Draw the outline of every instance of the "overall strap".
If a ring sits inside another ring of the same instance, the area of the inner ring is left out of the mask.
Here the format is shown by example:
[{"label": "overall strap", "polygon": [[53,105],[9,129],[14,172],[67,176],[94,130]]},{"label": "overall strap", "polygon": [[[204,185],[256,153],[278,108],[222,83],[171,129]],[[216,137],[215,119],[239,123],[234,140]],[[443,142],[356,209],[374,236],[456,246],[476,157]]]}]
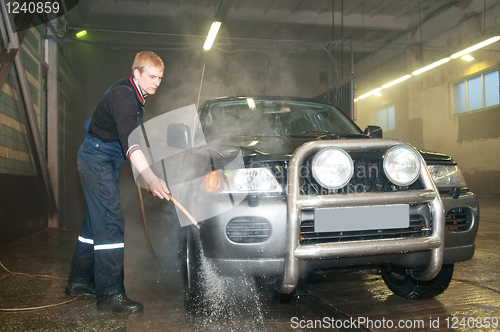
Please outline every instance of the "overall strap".
[{"label": "overall strap", "polygon": [[[124,87],[128,89],[132,92],[133,92],[132,88],[129,86],[125,84],[121,84],[116,86],[111,86],[111,87],[107,89],[104,95],[101,99],[101,100],[110,92],[119,87]],[[87,121],[86,121],[84,125],[85,131],[87,133],[89,133],[90,125],[92,117],[95,111],[95,108],[94,111]],[[139,120],[139,113],[137,113],[137,118],[138,126],[142,128],[142,126]],[[136,101],[137,104],[140,104],[138,103],[140,102]],[[99,105],[100,101],[98,104]]]}]

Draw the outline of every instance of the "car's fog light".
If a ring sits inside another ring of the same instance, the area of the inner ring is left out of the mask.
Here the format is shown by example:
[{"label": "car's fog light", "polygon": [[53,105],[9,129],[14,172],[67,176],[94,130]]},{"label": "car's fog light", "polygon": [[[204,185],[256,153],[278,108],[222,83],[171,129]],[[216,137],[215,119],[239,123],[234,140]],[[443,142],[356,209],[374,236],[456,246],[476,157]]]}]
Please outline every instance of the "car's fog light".
[{"label": "car's fog light", "polygon": [[312,163],[312,173],[317,182],[322,186],[329,189],[336,189],[344,187],[351,179],[354,171],[353,161],[349,154],[345,151],[339,148],[327,148],[318,152],[314,157]]},{"label": "car's fog light", "polygon": [[420,165],[419,158],[416,151],[409,147],[405,146],[395,146],[386,151],[383,161],[383,168],[386,175],[390,181],[399,186],[407,186],[416,181],[419,176],[420,170]]}]

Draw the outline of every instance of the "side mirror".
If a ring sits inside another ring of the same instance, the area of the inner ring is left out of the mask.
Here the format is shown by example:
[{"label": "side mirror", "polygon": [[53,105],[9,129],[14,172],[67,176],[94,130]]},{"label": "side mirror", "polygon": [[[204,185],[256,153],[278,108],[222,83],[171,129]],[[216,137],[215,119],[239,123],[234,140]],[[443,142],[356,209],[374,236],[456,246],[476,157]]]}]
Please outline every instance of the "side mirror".
[{"label": "side mirror", "polygon": [[373,138],[382,138],[383,136],[383,131],[381,127],[379,126],[370,125],[366,127],[364,131],[365,134],[370,136]]},{"label": "side mirror", "polygon": [[191,147],[191,135],[189,127],[185,124],[179,123],[175,123],[168,126],[167,131],[167,145],[173,147],[181,149],[186,149]]}]

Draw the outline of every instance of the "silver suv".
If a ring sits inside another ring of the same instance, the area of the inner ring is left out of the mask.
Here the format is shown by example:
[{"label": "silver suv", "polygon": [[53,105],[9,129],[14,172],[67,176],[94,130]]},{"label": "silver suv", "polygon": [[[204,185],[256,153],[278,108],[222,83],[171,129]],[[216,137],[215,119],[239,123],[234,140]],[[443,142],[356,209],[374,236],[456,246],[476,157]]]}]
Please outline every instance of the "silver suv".
[{"label": "silver suv", "polygon": [[[382,138],[380,127],[370,126],[364,131],[335,107],[311,99],[262,97],[216,98],[203,104],[198,110],[199,122],[198,130],[191,131],[184,123],[171,125],[167,144],[186,150],[203,136],[207,144],[206,148],[191,153],[192,162],[196,163],[198,153],[207,155],[211,163],[199,171],[184,193],[186,209],[199,212],[200,227],[182,227],[180,256],[185,278],[187,305],[191,307],[203,301],[200,286],[200,260],[202,255],[223,275],[276,278],[278,291],[284,294],[293,293],[301,277],[316,270],[353,271],[381,274],[388,287],[397,295],[410,299],[428,298],[441,294],[451,282],[454,263],[472,258],[479,219],[478,203],[474,194],[469,192],[457,164],[447,155],[421,151],[402,141]],[[243,162],[234,163],[239,155]]]}]

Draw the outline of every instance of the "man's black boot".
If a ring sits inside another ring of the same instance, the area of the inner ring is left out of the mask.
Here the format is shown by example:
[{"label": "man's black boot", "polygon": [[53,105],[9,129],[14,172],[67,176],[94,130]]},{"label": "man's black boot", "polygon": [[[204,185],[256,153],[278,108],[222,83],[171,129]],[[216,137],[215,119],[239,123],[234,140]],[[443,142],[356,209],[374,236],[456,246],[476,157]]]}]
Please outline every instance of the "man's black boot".
[{"label": "man's black boot", "polygon": [[110,296],[104,296],[98,298],[97,309],[101,311],[126,312],[131,312],[131,313],[140,311],[144,310],[143,304],[139,302],[134,301],[130,299],[123,293],[122,294],[118,294]]},{"label": "man's black boot", "polygon": [[65,290],[66,294],[67,294],[71,296],[83,296],[83,295],[95,297],[96,293],[94,285],[89,283],[84,283],[68,282],[68,283]]}]

